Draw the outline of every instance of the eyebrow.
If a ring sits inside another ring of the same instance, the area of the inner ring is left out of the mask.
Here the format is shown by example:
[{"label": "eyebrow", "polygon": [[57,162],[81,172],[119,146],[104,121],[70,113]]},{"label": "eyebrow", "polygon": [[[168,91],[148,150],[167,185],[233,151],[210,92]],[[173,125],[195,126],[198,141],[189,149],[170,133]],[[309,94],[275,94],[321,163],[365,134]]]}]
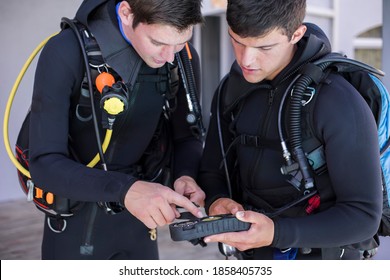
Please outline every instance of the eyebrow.
[{"label": "eyebrow", "polygon": [[[157,40],[150,37],[149,37],[152,43],[156,44],[165,45],[171,45]],[[174,45],[181,45],[186,44],[189,40],[190,42],[191,36],[189,39],[184,42],[176,44]]]},{"label": "eyebrow", "polygon": [[[254,46],[254,48],[265,48],[272,47],[280,43],[274,43],[272,44],[260,46]],[[234,38],[230,32],[229,30],[228,32],[229,36],[236,42],[239,44],[240,44],[245,46],[246,45],[240,42],[236,39]]]}]

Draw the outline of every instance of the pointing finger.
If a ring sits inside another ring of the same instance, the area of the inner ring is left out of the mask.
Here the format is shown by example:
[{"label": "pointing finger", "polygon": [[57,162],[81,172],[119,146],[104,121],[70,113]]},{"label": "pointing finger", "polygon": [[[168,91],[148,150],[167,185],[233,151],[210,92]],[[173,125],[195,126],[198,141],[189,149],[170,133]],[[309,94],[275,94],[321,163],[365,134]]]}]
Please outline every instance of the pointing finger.
[{"label": "pointing finger", "polygon": [[201,218],[204,216],[201,210],[196,206],[187,198],[173,191],[168,199],[169,203],[172,203],[176,205],[184,208],[194,215],[195,216],[199,218]]}]

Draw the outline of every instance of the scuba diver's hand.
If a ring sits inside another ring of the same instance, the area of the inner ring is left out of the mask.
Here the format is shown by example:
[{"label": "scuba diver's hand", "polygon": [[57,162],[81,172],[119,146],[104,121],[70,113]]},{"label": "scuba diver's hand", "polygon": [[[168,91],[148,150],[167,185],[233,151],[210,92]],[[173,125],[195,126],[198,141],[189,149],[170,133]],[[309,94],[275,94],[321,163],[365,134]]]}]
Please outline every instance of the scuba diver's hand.
[{"label": "scuba diver's hand", "polygon": [[236,218],[242,221],[251,223],[251,228],[247,231],[233,232],[218,234],[206,237],[204,240],[206,243],[215,242],[220,242],[231,246],[236,248],[241,251],[244,251],[249,249],[263,247],[268,246],[272,243],[274,236],[274,224],[272,220],[266,216],[262,214],[256,212],[250,211],[240,211],[236,213]]},{"label": "scuba diver's hand", "polygon": [[231,214],[235,215],[237,211],[243,211],[244,209],[242,205],[229,198],[219,198],[211,204],[211,205],[208,212],[210,216],[214,215],[227,214]]},{"label": "scuba diver's hand", "polygon": [[174,181],[174,188],[176,192],[188,198],[193,202],[202,207],[204,207],[205,194],[203,190],[197,184],[194,179],[188,176],[182,176]]},{"label": "scuba diver's hand", "polygon": [[136,181],[127,192],[124,203],[127,210],[134,216],[142,222],[149,228],[153,229],[159,226],[163,226],[172,222],[176,218],[180,216],[180,214],[175,207],[176,205],[184,208],[190,212],[195,216],[200,218],[203,217],[203,213],[187,198],[174,191],[170,188],[157,183],[154,183],[142,181]]}]

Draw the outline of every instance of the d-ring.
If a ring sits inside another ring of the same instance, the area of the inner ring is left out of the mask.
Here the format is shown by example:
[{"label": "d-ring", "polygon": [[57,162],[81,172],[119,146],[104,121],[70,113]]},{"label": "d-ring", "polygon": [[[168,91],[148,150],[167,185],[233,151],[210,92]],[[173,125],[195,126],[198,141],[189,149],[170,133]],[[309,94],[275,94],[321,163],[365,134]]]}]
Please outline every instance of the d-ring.
[{"label": "d-ring", "polygon": [[62,219],[63,223],[63,225],[61,229],[59,230],[54,229],[51,224],[51,218],[49,217],[47,217],[47,223],[50,229],[55,233],[63,233],[61,232],[65,231],[67,224],[66,220],[64,219]]}]

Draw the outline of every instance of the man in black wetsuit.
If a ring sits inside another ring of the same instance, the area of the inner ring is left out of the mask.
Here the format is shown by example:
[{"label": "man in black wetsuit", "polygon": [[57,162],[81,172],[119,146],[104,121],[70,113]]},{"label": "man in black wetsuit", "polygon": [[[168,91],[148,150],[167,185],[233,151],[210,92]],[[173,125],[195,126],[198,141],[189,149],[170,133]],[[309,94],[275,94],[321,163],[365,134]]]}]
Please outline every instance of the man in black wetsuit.
[{"label": "man in black wetsuit", "polygon": [[[239,259],[321,259],[360,258],[360,252],[348,245],[370,240],[378,229],[382,210],[381,174],[376,126],[372,113],[364,100],[346,80],[335,74],[330,74],[318,94],[312,118],[316,135],[324,145],[328,172],[316,179],[326,186],[326,192],[321,194],[320,207],[309,216],[306,212],[307,200],[271,218],[273,212],[301,198],[304,194],[286,180],[290,178],[279,171],[285,163],[280,145],[278,126],[279,107],[283,95],[299,68],[310,60],[320,57],[330,52],[330,44],[323,32],[313,24],[304,24],[306,0],[277,0],[273,1],[253,0],[228,0],[227,13],[228,30],[236,58],[226,79],[222,83],[213,100],[210,123],[198,179],[198,183],[206,193],[206,209],[210,215],[233,213],[240,220],[252,223],[248,231],[221,234],[206,237],[205,242],[220,242],[239,249]],[[225,161],[229,175],[229,180],[220,164]],[[288,127],[287,119],[282,117],[282,128]],[[222,141],[225,155],[220,153]],[[265,210],[267,215],[260,214]]]},{"label": "man in black wetsuit", "polygon": [[[96,135],[91,114],[91,106],[80,104],[80,95],[86,71],[80,46],[74,31],[70,28],[65,28],[48,42],[41,53],[36,72],[30,122],[30,171],[35,184],[59,197],[70,199],[73,205],[71,217],[49,218],[45,224],[42,249],[42,259],[158,259],[158,250],[154,229],[172,222],[179,214],[176,206],[182,207],[199,217],[203,214],[194,204],[203,205],[205,195],[193,179],[197,173],[202,147],[201,137],[197,137],[186,120],[189,110],[182,80],[173,85],[174,74],[180,78],[176,65],[175,54],[183,50],[193,34],[193,27],[203,21],[201,13],[201,0],[129,0],[125,1],[105,0],[89,0],[82,3],[74,19],[86,27],[95,38],[102,52],[104,64],[99,67],[98,72],[108,71],[121,84],[127,104],[124,112],[116,116],[108,148],[104,155],[107,169],[98,163],[91,168],[87,166],[98,152]],[[103,141],[106,130],[102,125],[109,113],[105,112],[100,105],[100,92],[94,95],[100,134]],[[195,83],[200,89],[200,75],[199,58],[192,46],[188,44]],[[154,162],[153,157],[162,153],[161,158],[171,158],[169,172]],[[170,173],[172,180],[172,189],[163,175]]]}]

